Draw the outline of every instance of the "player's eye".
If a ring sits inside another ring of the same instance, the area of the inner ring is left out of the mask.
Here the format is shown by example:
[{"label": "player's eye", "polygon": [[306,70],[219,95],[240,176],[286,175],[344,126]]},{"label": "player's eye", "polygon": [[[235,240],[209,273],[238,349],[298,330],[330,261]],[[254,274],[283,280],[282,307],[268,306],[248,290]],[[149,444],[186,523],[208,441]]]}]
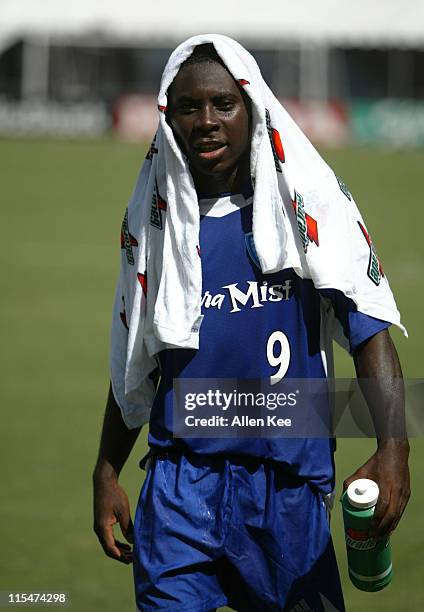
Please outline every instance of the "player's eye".
[{"label": "player's eye", "polygon": [[222,98],[215,101],[215,106],[218,110],[226,112],[233,110],[235,106],[235,101],[230,99],[224,98]]},{"label": "player's eye", "polygon": [[182,113],[183,114],[189,114],[198,110],[199,109],[199,105],[194,102],[196,101],[189,100],[185,100],[187,101],[182,101],[178,103],[177,108],[178,112]]}]

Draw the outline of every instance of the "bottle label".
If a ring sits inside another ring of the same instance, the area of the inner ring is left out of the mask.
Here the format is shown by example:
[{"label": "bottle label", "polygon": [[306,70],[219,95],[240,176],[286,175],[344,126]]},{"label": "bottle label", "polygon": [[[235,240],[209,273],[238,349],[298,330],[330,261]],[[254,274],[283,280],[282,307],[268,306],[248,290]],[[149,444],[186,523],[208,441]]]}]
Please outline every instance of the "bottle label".
[{"label": "bottle label", "polygon": [[348,528],[345,533],[346,544],[351,548],[358,550],[370,550],[375,548],[377,544],[377,539],[369,537],[369,533],[368,530],[357,530],[350,528]]}]

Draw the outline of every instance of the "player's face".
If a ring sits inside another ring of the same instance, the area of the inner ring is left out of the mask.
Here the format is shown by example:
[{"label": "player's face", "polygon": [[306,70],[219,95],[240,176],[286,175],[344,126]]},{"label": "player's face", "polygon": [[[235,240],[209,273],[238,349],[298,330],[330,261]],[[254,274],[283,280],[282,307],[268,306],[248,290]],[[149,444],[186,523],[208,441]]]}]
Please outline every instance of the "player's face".
[{"label": "player's face", "polygon": [[241,163],[245,164],[250,148],[250,130],[249,107],[235,81],[225,68],[215,61],[183,66],[174,80],[169,92],[168,109],[168,121],[172,128],[179,145],[188,158],[191,171],[195,179],[200,177],[214,179],[233,176]]}]

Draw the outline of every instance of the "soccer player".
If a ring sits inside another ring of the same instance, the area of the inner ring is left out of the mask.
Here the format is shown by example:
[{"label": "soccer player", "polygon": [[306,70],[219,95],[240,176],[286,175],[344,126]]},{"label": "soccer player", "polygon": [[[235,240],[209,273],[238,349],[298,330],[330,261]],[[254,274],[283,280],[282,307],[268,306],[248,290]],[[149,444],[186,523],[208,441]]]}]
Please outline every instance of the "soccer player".
[{"label": "soccer player", "polygon": [[[141,248],[142,230],[148,226],[152,242],[171,222],[168,198],[173,199],[168,178],[179,167],[181,192],[194,185],[199,218],[198,253],[201,262],[202,316],[191,332],[199,334],[199,349],[168,340],[154,357],[158,368],[150,373],[156,386],[149,424],[149,460],[133,528],[128,499],[117,480],[140,431],[135,400],[128,401],[122,389],[127,365],[112,366],[112,382],[107,403],[98,458],[94,473],[94,529],[107,556],[125,563],[133,563],[137,608],[143,610],[206,612],[227,605],[242,611],[293,610],[345,610],[327,516],[328,501],[334,489],[334,441],[330,438],[221,438],[217,437],[176,439],[173,435],[173,379],[325,378],[329,372],[329,347],[336,327],[353,357],[358,378],[375,379],[375,391],[367,398],[371,411],[382,410],[389,421],[403,418],[402,371],[388,329],[391,321],[361,312],[352,298],[333,287],[318,289],[312,277],[301,276],[295,265],[264,274],[255,244],[254,194],[259,190],[259,169],[252,180],[253,152],[259,137],[255,93],[248,94],[249,79],[236,78],[225,63],[225,45],[232,48],[222,37],[208,36],[195,43],[188,41],[175,62],[165,105],[160,105],[177,148],[169,147],[165,175],[158,186],[159,165],[152,180],[150,166],[145,166],[135,196],[152,206],[144,222],[139,208],[131,209],[125,217],[122,232],[124,279],[133,273],[137,326],[140,320],[139,302],[147,313],[143,325],[148,326],[148,313],[162,297],[169,310],[181,308],[170,283],[164,296],[152,286],[141,257],[135,267],[135,251]],[[374,479],[381,489],[374,519],[374,535],[381,538],[395,529],[409,498],[408,443],[405,437],[379,436],[375,454],[344,483],[360,477]],[[320,241],[320,220],[304,214],[302,196],[295,190],[285,214],[294,217],[299,252],[314,258],[323,245]],[[128,299],[118,287],[115,315],[116,336],[111,345],[122,362],[147,333],[132,332]],[[272,150],[273,173],[279,173],[286,158],[281,137],[267,112],[266,125]],[[378,291],[382,270],[364,269],[366,291]],[[370,242],[365,242],[365,225],[358,219],[356,240],[363,240],[372,264],[378,261]],[[128,544],[115,539],[112,527],[118,522]],[[345,206],[352,207],[351,196],[344,184],[340,183]],[[156,140],[147,157],[152,158],[165,143]],[[152,247],[146,250],[147,272],[152,264]],[[165,267],[166,235],[160,252]],[[248,52],[236,46],[237,53],[244,59]],[[304,147],[303,135],[294,135]],[[183,210],[175,211],[187,223]]]}]

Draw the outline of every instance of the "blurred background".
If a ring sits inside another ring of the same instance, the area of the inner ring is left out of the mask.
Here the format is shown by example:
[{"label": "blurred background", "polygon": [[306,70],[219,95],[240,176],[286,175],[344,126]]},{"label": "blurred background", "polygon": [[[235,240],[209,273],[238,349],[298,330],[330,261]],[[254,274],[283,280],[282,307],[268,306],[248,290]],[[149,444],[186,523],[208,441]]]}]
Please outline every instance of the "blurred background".
[{"label": "blurred background", "polygon": [[420,0],[412,0],[406,4],[396,0],[372,3],[362,0],[352,3],[327,0],[318,3],[308,0],[293,3],[265,0],[259,5],[251,0],[241,3],[218,0],[208,10],[189,0],[182,5],[166,0],[155,8],[135,0],[83,0],[66,3],[60,0],[2,0],[0,8],[0,134],[60,135],[93,137],[112,132],[124,139],[143,141],[150,138],[156,123],[155,97],[164,63],[176,44],[193,34],[212,31],[231,35],[247,47],[256,58],[268,83],[313,140],[330,145],[374,143],[415,146],[424,143],[424,52],[424,3]]},{"label": "blurred background", "polygon": [[[0,250],[3,266],[1,382],[2,406],[1,459],[3,478],[1,513],[0,592],[68,592],[72,608],[78,612],[134,610],[131,569],[105,558],[91,530],[91,473],[95,460],[108,380],[108,334],[114,288],[119,262],[119,235],[123,213],[157,123],[156,96],[160,76],[170,51],[187,36],[211,31],[234,36],[254,54],[269,85],[353,193],[365,217],[411,337],[406,341],[396,329],[393,334],[407,378],[423,378],[422,338],[424,286],[422,269],[424,264],[422,186],[424,167],[424,6],[423,0],[373,2],[328,0],[233,2],[217,0],[212,4],[164,0],[156,4],[131,0],[0,0],[0,193],[4,232]],[[392,584],[379,594],[365,594],[353,589],[348,580],[340,509],[337,501],[332,526],[348,611],[422,611],[424,603],[422,507],[424,503],[422,467],[424,448],[422,439],[411,440],[412,500],[393,539],[394,577]],[[374,451],[371,440],[340,440],[337,455],[338,485]],[[147,444],[144,430],[121,477],[134,508],[144,474],[137,466]],[[337,376],[353,376],[350,358],[337,349]]]}]

